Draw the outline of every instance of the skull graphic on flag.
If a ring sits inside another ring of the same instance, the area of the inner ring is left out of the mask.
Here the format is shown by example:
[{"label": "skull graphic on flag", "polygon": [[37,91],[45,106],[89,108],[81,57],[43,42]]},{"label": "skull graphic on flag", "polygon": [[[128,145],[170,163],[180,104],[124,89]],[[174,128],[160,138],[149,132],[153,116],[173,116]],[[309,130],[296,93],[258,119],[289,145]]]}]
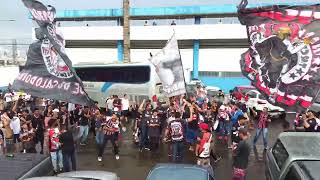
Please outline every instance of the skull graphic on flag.
[{"label": "skull graphic on flag", "polygon": [[311,5],[309,6],[275,6],[247,9],[243,6],[239,6],[238,14],[240,22],[247,27],[247,31],[250,47],[248,51],[243,54],[240,63],[243,74],[250,79],[253,85],[273,104],[289,109],[304,109],[309,108],[319,94],[320,82],[320,5]]}]

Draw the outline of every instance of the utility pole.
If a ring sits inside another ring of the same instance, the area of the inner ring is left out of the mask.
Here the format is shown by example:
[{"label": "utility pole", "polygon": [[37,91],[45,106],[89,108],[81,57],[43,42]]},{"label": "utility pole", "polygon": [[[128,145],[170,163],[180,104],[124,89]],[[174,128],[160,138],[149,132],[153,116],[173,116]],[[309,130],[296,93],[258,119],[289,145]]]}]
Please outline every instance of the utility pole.
[{"label": "utility pole", "polygon": [[130,61],[130,4],[129,0],[123,0],[123,38],[124,56],[124,63],[129,63]]},{"label": "utility pole", "polygon": [[17,62],[17,43],[16,39],[12,39],[12,56],[13,64],[16,64]]}]

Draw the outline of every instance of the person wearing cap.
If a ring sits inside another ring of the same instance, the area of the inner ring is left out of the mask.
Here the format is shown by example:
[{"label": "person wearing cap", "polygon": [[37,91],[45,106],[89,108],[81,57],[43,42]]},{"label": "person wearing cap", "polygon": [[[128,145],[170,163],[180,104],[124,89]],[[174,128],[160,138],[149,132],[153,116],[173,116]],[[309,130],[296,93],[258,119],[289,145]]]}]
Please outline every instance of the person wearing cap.
[{"label": "person wearing cap", "polygon": [[61,148],[61,144],[59,138],[60,134],[61,134],[60,130],[58,126],[58,121],[55,119],[50,119],[48,123],[49,127],[48,132],[49,143],[49,147],[50,155],[52,163],[55,173],[62,172],[63,166],[63,160]]},{"label": "person wearing cap", "polygon": [[239,143],[235,150],[233,152],[233,180],[245,180],[246,175],[248,166],[250,152],[251,150],[250,145],[248,141],[249,139],[249,134],[247,129],[245,128],[240,128],[239,131],[240,142]]},{"label": "person wearing cap", "polygon": [[212,139],[212,135],[209,129],[209,128],[208,124],[204,123],[200,123],[202,124],[199,124],[200,132],[200,134],[197,139],[198,141],[198,142],[196,146],[195,154],[197,157],[197,165],[202,166],[205,168],[211,170],[208,172],[213,172],[210,162],[211,148]]},{"label": "person wearing cap", "polygon": [[227,111],[227,107],[225,105],[221,105],[219,109],[217,118],[219,121],[219,134],[218,139],[220,140],[224,139],[226,143],[228,140],[229,124],[230,119],[229,116],[228,112]]}]

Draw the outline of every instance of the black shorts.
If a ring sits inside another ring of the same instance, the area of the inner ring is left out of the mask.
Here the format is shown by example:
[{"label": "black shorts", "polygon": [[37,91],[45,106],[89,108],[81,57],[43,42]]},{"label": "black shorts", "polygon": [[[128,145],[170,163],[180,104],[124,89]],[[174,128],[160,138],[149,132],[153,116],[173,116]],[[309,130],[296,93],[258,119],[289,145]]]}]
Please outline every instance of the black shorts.
[{"label": "black shorts", "polygon": [[13,139],[13,143],[17,143],[21,142],[19,138],[21,136],[18,134],[14,134]]},{"label": "black shorts", "polygon": [[122,112],[122,116],[128,117],[129,111],[127,110],[123,110]]}]

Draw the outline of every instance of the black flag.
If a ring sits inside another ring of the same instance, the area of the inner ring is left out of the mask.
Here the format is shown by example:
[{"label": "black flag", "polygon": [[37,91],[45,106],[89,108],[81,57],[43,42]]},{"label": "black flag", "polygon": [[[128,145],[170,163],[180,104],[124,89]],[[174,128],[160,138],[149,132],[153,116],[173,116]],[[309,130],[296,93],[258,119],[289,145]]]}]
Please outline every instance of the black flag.
[{"label": "black flag", "polygon": [[50,6],[48,8],[41,3],[34,0],[22,0],[24,4],[29,10],[32,16],[39,26],[35,31],[37,40],[29,46],[29,49],[27,55],[27,61],[25,66],[13,83],[13,90],[23,91],[34,96],[64,101],[84,105],[92,105],[93,101],[88,96],[83,87],[82,81],[80,80],[72,66],[72,63],[65,52],[65,42],[63,36],[58,32],[54,23],[55,13],[54,7]]},{"label": "black flag", "polygon": [[250,47],[248,51],[242,55],[240,63],[243,74],[249,78],[254,86],[264,95],[266,96],[271,103],[291,110],[299,110],[308,108],[319,97],[320,81],[320,5],[290,6],[278,5],[247,9],[247,0],[243,0],[239,7],[238,15],[241,23],[247,27],[247,31]]}]

